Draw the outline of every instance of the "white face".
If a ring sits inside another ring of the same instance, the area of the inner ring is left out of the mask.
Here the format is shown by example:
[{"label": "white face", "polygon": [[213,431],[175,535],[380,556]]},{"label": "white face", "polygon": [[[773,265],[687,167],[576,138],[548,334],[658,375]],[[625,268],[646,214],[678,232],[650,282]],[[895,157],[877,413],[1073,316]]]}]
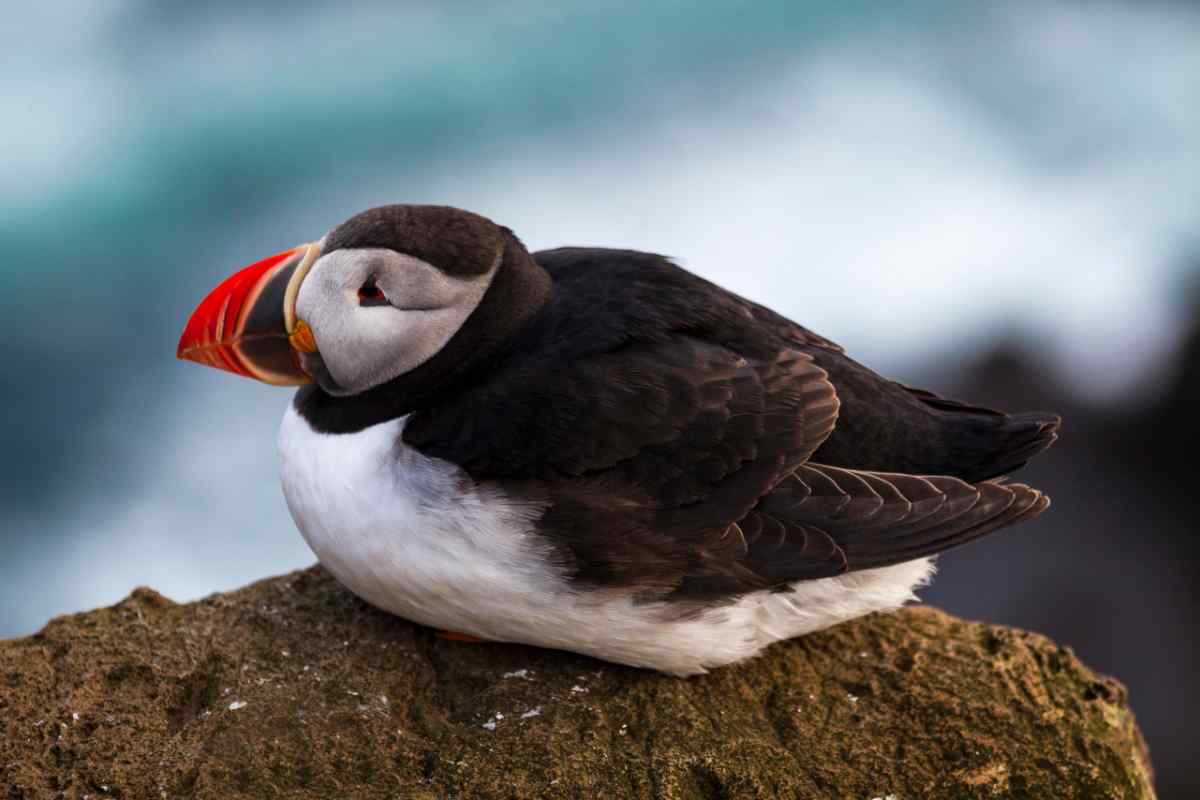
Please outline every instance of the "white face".
[{"label": "white face", "polygon": [[296,317],[311,326],[321,360],[336,386],[329,386],[316,375],[324,390],[335,395],[357,394],[413,370],[440,351],[480,303],[495,274],[501,255],[486,273],[460,280],[423,261],[388,249],[363,248],[334,251],[317,259],[301,284],[296,302]]}]

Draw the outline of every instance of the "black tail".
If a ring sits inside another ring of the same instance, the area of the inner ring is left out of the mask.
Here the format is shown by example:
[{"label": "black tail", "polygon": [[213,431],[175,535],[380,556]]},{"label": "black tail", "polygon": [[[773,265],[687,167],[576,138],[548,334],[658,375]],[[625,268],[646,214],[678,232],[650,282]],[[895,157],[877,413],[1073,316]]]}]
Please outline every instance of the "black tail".
[{"label": "black tail", "polygon": [[1056,441],[1062,418],[1057,413],[1033,412],[1010,414],[941,397],[926,390],[902,387],[938,416],[944,426],[948,447],[958,455],[957,469],[947,472],[970,482],[978,482],[1006,475],[1024,466],[1029,460],[1049,447]]},{"label": "black tail", "polygon": [[1061,419],[1058,415],[1044,412],[1031,412],[1004,416],[998,419],[998,426],[989,437],[992,443],[975,465],[973,471],[963,477],[971,483],[1006,475],[1022,467],[1032,458],[1048,448],[1056,441]]},{"label": "black tail", "polygon": [[974,484],[1011,473],[1056,441],[1061,419],[1052,413],[1009,414],[956,401],[883,378],[845,355],[812,349],[815,360],[827,371],[842,404],[836,428],[810,460],[843,468],[923,475],[950,475]]}]

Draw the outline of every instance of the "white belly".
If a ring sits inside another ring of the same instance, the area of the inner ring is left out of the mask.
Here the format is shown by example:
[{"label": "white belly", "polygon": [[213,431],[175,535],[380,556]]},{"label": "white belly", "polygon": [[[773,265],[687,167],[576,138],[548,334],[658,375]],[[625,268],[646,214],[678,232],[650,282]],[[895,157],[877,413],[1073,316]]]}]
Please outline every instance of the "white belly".
[{"label": "white belly", "polygon": [[625,592],[574,589],[554,565],[552,548],[533,529],[542,507],[509,496],[492,484],[477,484],[455,465],[419,454],[401,442],[404,418],[376,425],[354,434],[317,434],[289,403],[280,431],[281,476],[285,498],[296,524],[321,563],[345,586],[374,606],[423,624],[493,640],[518,642],[577,651],[605,659],[680,674],[693,674],[751,656],[773,641],[806,633],[873,611],[896,608],[914,597],[911,590],[927,581],[934,568],[930,559],[826,579],[796,583],[792,593],[755,592],[731,604],[682,621],[664,604],[634,604]]}]

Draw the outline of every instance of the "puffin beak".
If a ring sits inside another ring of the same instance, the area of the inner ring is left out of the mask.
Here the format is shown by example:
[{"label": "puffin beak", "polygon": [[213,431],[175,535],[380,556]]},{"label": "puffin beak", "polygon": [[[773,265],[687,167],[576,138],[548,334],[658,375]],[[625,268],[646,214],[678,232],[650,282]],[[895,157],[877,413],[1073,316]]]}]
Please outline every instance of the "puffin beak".
[{"label": "puffin beak", "polygon": [[311,379],[300,367],[299,353],[317,351],[312,331],[305,322],[296,318],[295,307],[300,285],[320,253],[320,242],[313,242],[277,254],[244,268],[225,280],[202,301],[190,318],[179,341],[177,357],[276,385],[298,385],[310,383]]}]

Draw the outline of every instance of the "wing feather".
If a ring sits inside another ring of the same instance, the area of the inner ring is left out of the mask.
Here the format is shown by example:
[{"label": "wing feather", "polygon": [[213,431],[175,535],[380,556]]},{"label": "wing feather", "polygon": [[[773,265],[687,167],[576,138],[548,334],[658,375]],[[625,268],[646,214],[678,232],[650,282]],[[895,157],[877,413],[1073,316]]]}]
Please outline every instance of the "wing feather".
[{"label": "wing feather", "polygon": [[839,346],[763,307],[719,289],[654,254],[569,248],[536,254],[557,287],[548,305],[481,380],[439,395],[439,401],[412,414],[403,432],[404,441],[427,455],[456,463],[473,480],[499,483],[521,496],[545,500],[537,529],[569,577],[582,584],[633,588],[639,600],[680,599],[703,602],[928,556],[1043,511],[1049,500],[1023,484],[973,483],[945,473],[981,480],[1023,460],[1050,442],[1056,421],[1046,416],[1009,417],[888,382],[844,356]]},{"label": "wing feather", "polygon": [[[826,577],[842,571],[881,567],[940,553],[1004,526],[1036,516],[1048,507],[1050,498],[1023,484],[1006,484],[993,481],[971,484],[951,476],[919,476],[851,470],[810,463],[797,470],[748,514],[748,519],[761,515],[781,523],[797,544],[793,552],[811,557],[812,562],[791,564],[791,578]],[[818,530],[842,554],[842,564],[818,550],[801,546]],[[754,563],[750,569],[765,576],[781,574],[778,564]],[[767,559],[768,553],[750,547],[747,558]],[[773,552],[785,551],[786,547],[776,547]]]}]

